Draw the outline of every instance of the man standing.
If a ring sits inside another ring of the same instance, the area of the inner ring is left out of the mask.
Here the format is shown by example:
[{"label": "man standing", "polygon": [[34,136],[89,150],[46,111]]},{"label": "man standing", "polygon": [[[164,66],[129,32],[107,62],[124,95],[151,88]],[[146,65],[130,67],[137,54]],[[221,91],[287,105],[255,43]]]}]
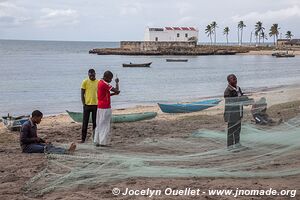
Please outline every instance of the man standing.
[{"label": "man standing", "polygon": [[243,96],[242,90],[241,90],[239,86],[237,86],[237,79],[235,75],[231,74],[227,76],[228,85],[224,92],[225,104],[224,120],[228,123],[227,136],[227,146],[229,149],[241,147],[240,142],[241,122],[243,115],[243,104],[245,105],[246,101],[250,100],[247,96]]},{"label": "man standing", "polygon": [[90,116],[90,113],[92,113],[93,132],[93,134],[96,127],[96,123],[97,107],[98,104],[97,95],[98,80],[96,80],[96,74],[94,69],[89,69],[88,74],[88,78],[87,78],[82,82],[81,87],[81,98],[83,106],[83,115],[82,132],[81,143],[83,143],[86,141],[88,125]]},{"label": "man standing", "polygon": [[95,131],[94,144],[97,146],[107,146],[109,138],[110,130],[110,124],[112,115],[111,104],[111,96],[120,94],[119,87],[119,80],[117,77],[115,80],[116,84],[115,88],[110,85],[111,82],[113,78],[113,73],[110,71],[106,71],[103,76],[103,79],[100,80],[98,86],[98,100],[97,121],[97,126]]}]

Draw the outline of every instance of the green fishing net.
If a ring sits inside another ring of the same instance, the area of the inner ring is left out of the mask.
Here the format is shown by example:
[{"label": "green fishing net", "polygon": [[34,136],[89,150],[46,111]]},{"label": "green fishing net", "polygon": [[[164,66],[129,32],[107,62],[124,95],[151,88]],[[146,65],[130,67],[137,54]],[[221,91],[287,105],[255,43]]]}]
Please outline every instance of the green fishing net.
[{"label": "green fishing net", "polygon": [[258,126],[253,123],[243,123],[241,133],[241,143],[244,147],[234,151],[227,149],[226,144],[226,138],[227,134],[226,130],[222,131],[210,130],[203,129],[189,134],[185,137],[169,138],[165,137],[157,138],[146,138],[141,142],[133,145],[131,149],[156,149],[155,153],[148,151],[130,151],[115,147],[113,148],[99,148],[95,147],[91,144],[80,144],[77,149],[75,155],[60,155],[50,154],[46,155],[48,162],[47,167],[28,182],[24,189],[28,194],[41,195],[54,190],[73,188],[80,185],[92,186],[101,183],[105,183],[112,182],[129,178],[142,177],[156,178],[161,177],[171,178],[182,177],[234,177],[238,178],[251,177],[280,177],[300,174],[300,167],[299,160],[295,159],[300,154],[300,116],[299,116],[275,126]]}]

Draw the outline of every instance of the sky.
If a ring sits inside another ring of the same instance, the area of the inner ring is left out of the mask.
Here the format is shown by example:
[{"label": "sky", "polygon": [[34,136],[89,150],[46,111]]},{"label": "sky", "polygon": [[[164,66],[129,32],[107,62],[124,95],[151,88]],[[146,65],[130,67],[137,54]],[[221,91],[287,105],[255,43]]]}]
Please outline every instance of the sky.
[{"label": "sky", "polygon": [[[132,40],[136,41],[144,39],[144,32],[146,27],[185,26],[193,26],[199,29],[199,42],[209,42],[209,39],[205,33],[205,27],[213,21],[216,21],[218,25],[217,34],[217,42],[223,42],[226,40],[223,34],[223,30],[227,25],[230,29],[229,42],[237,42],[237,25],[238,21],[243,20],[246,25],[243,38],[245,42],[249,42],[251,33],[257,21],[261,21],[267,32],[269,32],[271,24],[278,23],[282,34],[282,39],[288,30],[292,31],[294,38],[300,38],[300,0],[191,0],[48,0],[0,0],[0,39],[43,40],[84,41],[113,41]],[[273,41],[271,38],[267,41]]]}]

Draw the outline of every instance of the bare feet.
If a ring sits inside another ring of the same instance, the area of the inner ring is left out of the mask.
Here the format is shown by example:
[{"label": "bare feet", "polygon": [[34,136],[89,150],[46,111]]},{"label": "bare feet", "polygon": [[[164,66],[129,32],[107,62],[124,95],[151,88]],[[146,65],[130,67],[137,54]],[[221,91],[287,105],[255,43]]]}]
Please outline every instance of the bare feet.
[{"label": "bare feet", "polygon": [[76,144],[74,143],[72,143],[69,148],[68,151],[68,153],[74,153],[74,152],[76,148]]}]

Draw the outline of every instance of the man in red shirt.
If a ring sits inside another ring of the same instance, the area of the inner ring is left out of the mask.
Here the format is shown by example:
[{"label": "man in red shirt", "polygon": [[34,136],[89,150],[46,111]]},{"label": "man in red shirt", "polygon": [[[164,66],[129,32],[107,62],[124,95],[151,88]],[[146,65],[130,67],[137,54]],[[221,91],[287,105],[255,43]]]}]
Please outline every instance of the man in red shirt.
[{"label": "man in red shirt", "polygon": [[116,84],[115,88],[108,84],[112,81],[113,77],[113,73],[109,71],[106,71],[103,76],[103,80],[102,78],[98,83],[98,102],[97,117],[95,133],[94,138],[94,142],[96,146],[106,146],[108,142],[108,140],[110,129],[110,124],[112,115],[111,104],[111,96],[120,94],[119,87],[119,80],[117,77],[115,80]]}]

